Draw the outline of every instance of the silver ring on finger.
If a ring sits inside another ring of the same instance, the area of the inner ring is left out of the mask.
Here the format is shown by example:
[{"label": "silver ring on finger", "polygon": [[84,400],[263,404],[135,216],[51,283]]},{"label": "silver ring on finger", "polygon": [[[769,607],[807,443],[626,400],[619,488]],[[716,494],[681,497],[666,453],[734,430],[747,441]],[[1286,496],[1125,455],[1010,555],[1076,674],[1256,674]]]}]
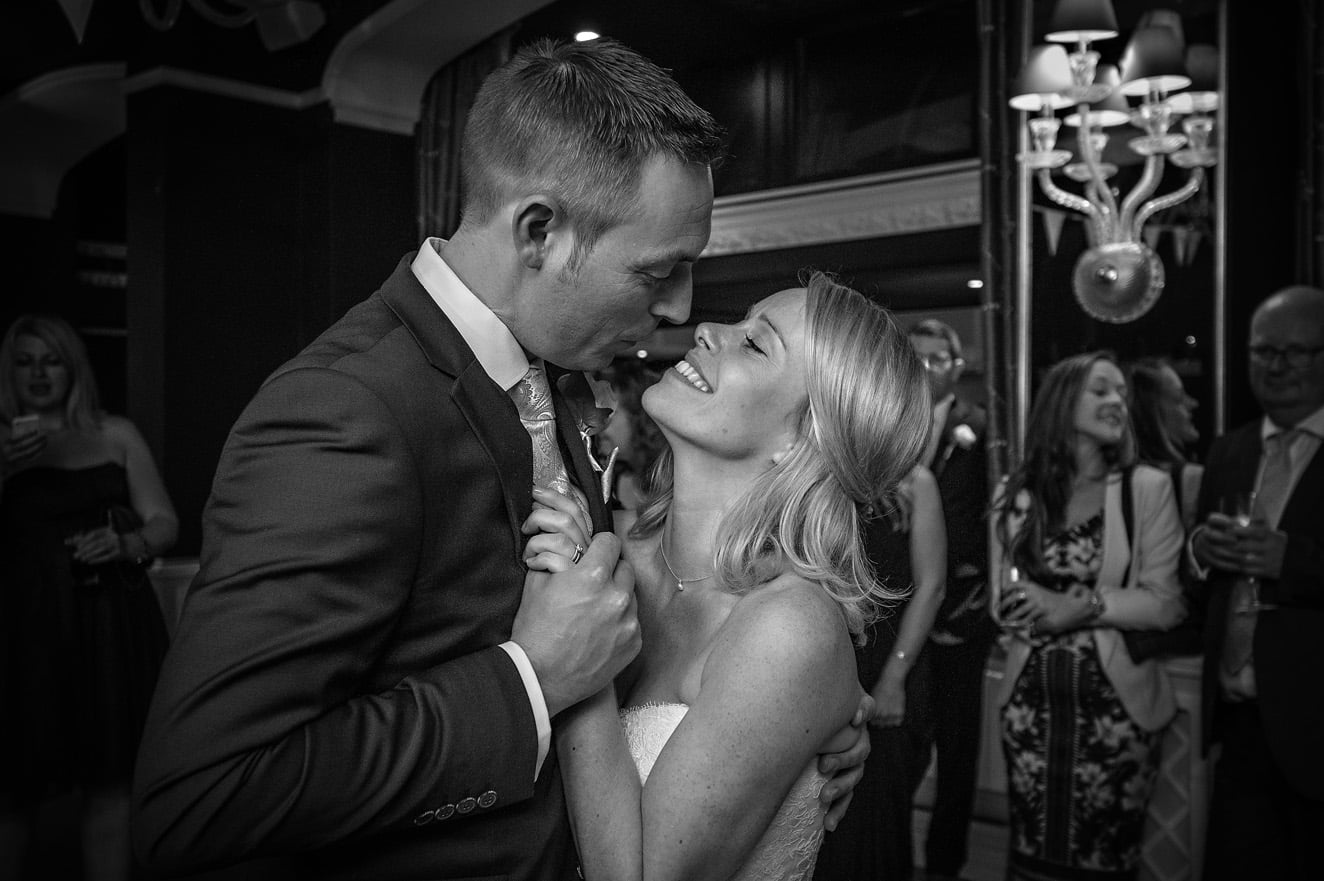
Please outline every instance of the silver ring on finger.
[{"label": "silver ring on finger", "polygon": [[1027,598],[1027,593],[1025,589],[1020,589],[1017,593],[1017,599],[1024,602]]},{"label": "silver ring on finger", "polygon": [[577,564],[581,559],[586,549],[582,544],[575,543],[574,553],[571,559],[571,564]]}]

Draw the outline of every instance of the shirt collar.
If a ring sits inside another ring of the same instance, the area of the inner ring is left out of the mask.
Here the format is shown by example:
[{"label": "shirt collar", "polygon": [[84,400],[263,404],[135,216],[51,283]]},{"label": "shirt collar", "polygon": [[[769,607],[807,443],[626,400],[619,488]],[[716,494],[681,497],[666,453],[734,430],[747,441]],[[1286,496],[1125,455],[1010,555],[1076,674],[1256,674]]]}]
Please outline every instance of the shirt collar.
[{"label": "shirt collar", "polygon": [[470,290],[441,257],[439,249],[446,242],[441,238],[429,237],[420,246],[411,267],[419,282],[456,328],[472,351],[487,375],[501,388],[508,391],[516,385],[528,370],[530,363],[522,347],[501,319],[476,295]]},{"label": "shirt collar", "polygon": [[1292,426],[1284,427],[1273,422],[1267,415],[1262,418],[1260,434],[1263,441],[1274,435],[1290,429],[1294,429],[1324,439],[1324,407],[1321,407]]}]

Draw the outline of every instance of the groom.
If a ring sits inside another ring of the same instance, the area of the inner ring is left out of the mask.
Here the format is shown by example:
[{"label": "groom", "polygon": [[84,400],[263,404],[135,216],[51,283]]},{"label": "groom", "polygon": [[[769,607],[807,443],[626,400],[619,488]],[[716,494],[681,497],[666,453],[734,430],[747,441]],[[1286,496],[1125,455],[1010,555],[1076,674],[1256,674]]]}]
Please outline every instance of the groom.
[{"label": "groom", "polygon": [[[238,420],[223,451],[206,511],[201,561],[150,711],[134,785],[134,837],[138,855],[158,872],[183,872],[246,860],[243,876],[573,878],[576,868],[550,730],[553,717],[610,681],[639,651],[631,569],[623,562],[569,402],[561,394],[557,368],[600,369],[666,321],[681,324],[690,314],[692,267],[708,241],[713,196],[710,169],[720,152],[721,130],[664,71],[616,43],[528,47],[486,80],[471,111],[462,149],[463,219],[452,240],[427,239],[376,292],[270,377]],[[562,469],[576,482],[596,536],[572,570],[556,575],[526,572],[521,560],[535,474]],[[556,423],[534,455],[537,418],[519,407],[550,392]],[[825,787],[825,800],[853,787],[859,768],[850,768]],[[853,750],[824,761],[857,767],[869,750],[863,734]]]}]

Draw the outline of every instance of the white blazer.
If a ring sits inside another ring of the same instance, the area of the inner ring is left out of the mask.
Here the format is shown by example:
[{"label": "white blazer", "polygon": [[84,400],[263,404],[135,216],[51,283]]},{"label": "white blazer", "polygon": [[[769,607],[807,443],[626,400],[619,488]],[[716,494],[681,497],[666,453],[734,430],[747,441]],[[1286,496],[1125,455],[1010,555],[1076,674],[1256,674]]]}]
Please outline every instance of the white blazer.
[{"label": "white blazer", "polygon": [[[1169,629],[1185,618],[1186,610],[1178,577],[1178,567],[1184,543],[1184,532],[1168,474],[1149,466],[1137,465],[1132,473],[1135,551],[1128,546],[1121,504],[1121,473],[1110,474],[1105,494],[1102,565],[1095,584],[1105,609],[1092,632],[1104,671],[1130,717],[1144,729],[1154,731],[1163,728],[1177,712],[1171,681],[1155,659],[1132,663],[1119,629]],[[1012,632],[998,703],[1006,704],[1032,649],[1022,634]],[[995,540],[991,572],[998,583],[998,596],[1007,575],[1003,548]],[[1120,582],[1129,559],[1132,563],[1125,586]]]}]

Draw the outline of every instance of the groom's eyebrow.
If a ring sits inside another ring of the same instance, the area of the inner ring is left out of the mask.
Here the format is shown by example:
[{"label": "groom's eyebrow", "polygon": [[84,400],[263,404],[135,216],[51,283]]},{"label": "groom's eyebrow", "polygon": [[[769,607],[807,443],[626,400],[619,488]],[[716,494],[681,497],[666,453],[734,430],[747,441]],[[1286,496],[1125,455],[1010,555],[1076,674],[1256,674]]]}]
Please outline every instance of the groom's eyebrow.
[{"label": "groom's eyebrow", "polygon": [[698,258],[688,250],[678,248],[672,250],[660,252],[656,254],[648,255],[641,261],[641,265],[650,268],[665,265],[673,265],[683,263],[694,264]]}]

